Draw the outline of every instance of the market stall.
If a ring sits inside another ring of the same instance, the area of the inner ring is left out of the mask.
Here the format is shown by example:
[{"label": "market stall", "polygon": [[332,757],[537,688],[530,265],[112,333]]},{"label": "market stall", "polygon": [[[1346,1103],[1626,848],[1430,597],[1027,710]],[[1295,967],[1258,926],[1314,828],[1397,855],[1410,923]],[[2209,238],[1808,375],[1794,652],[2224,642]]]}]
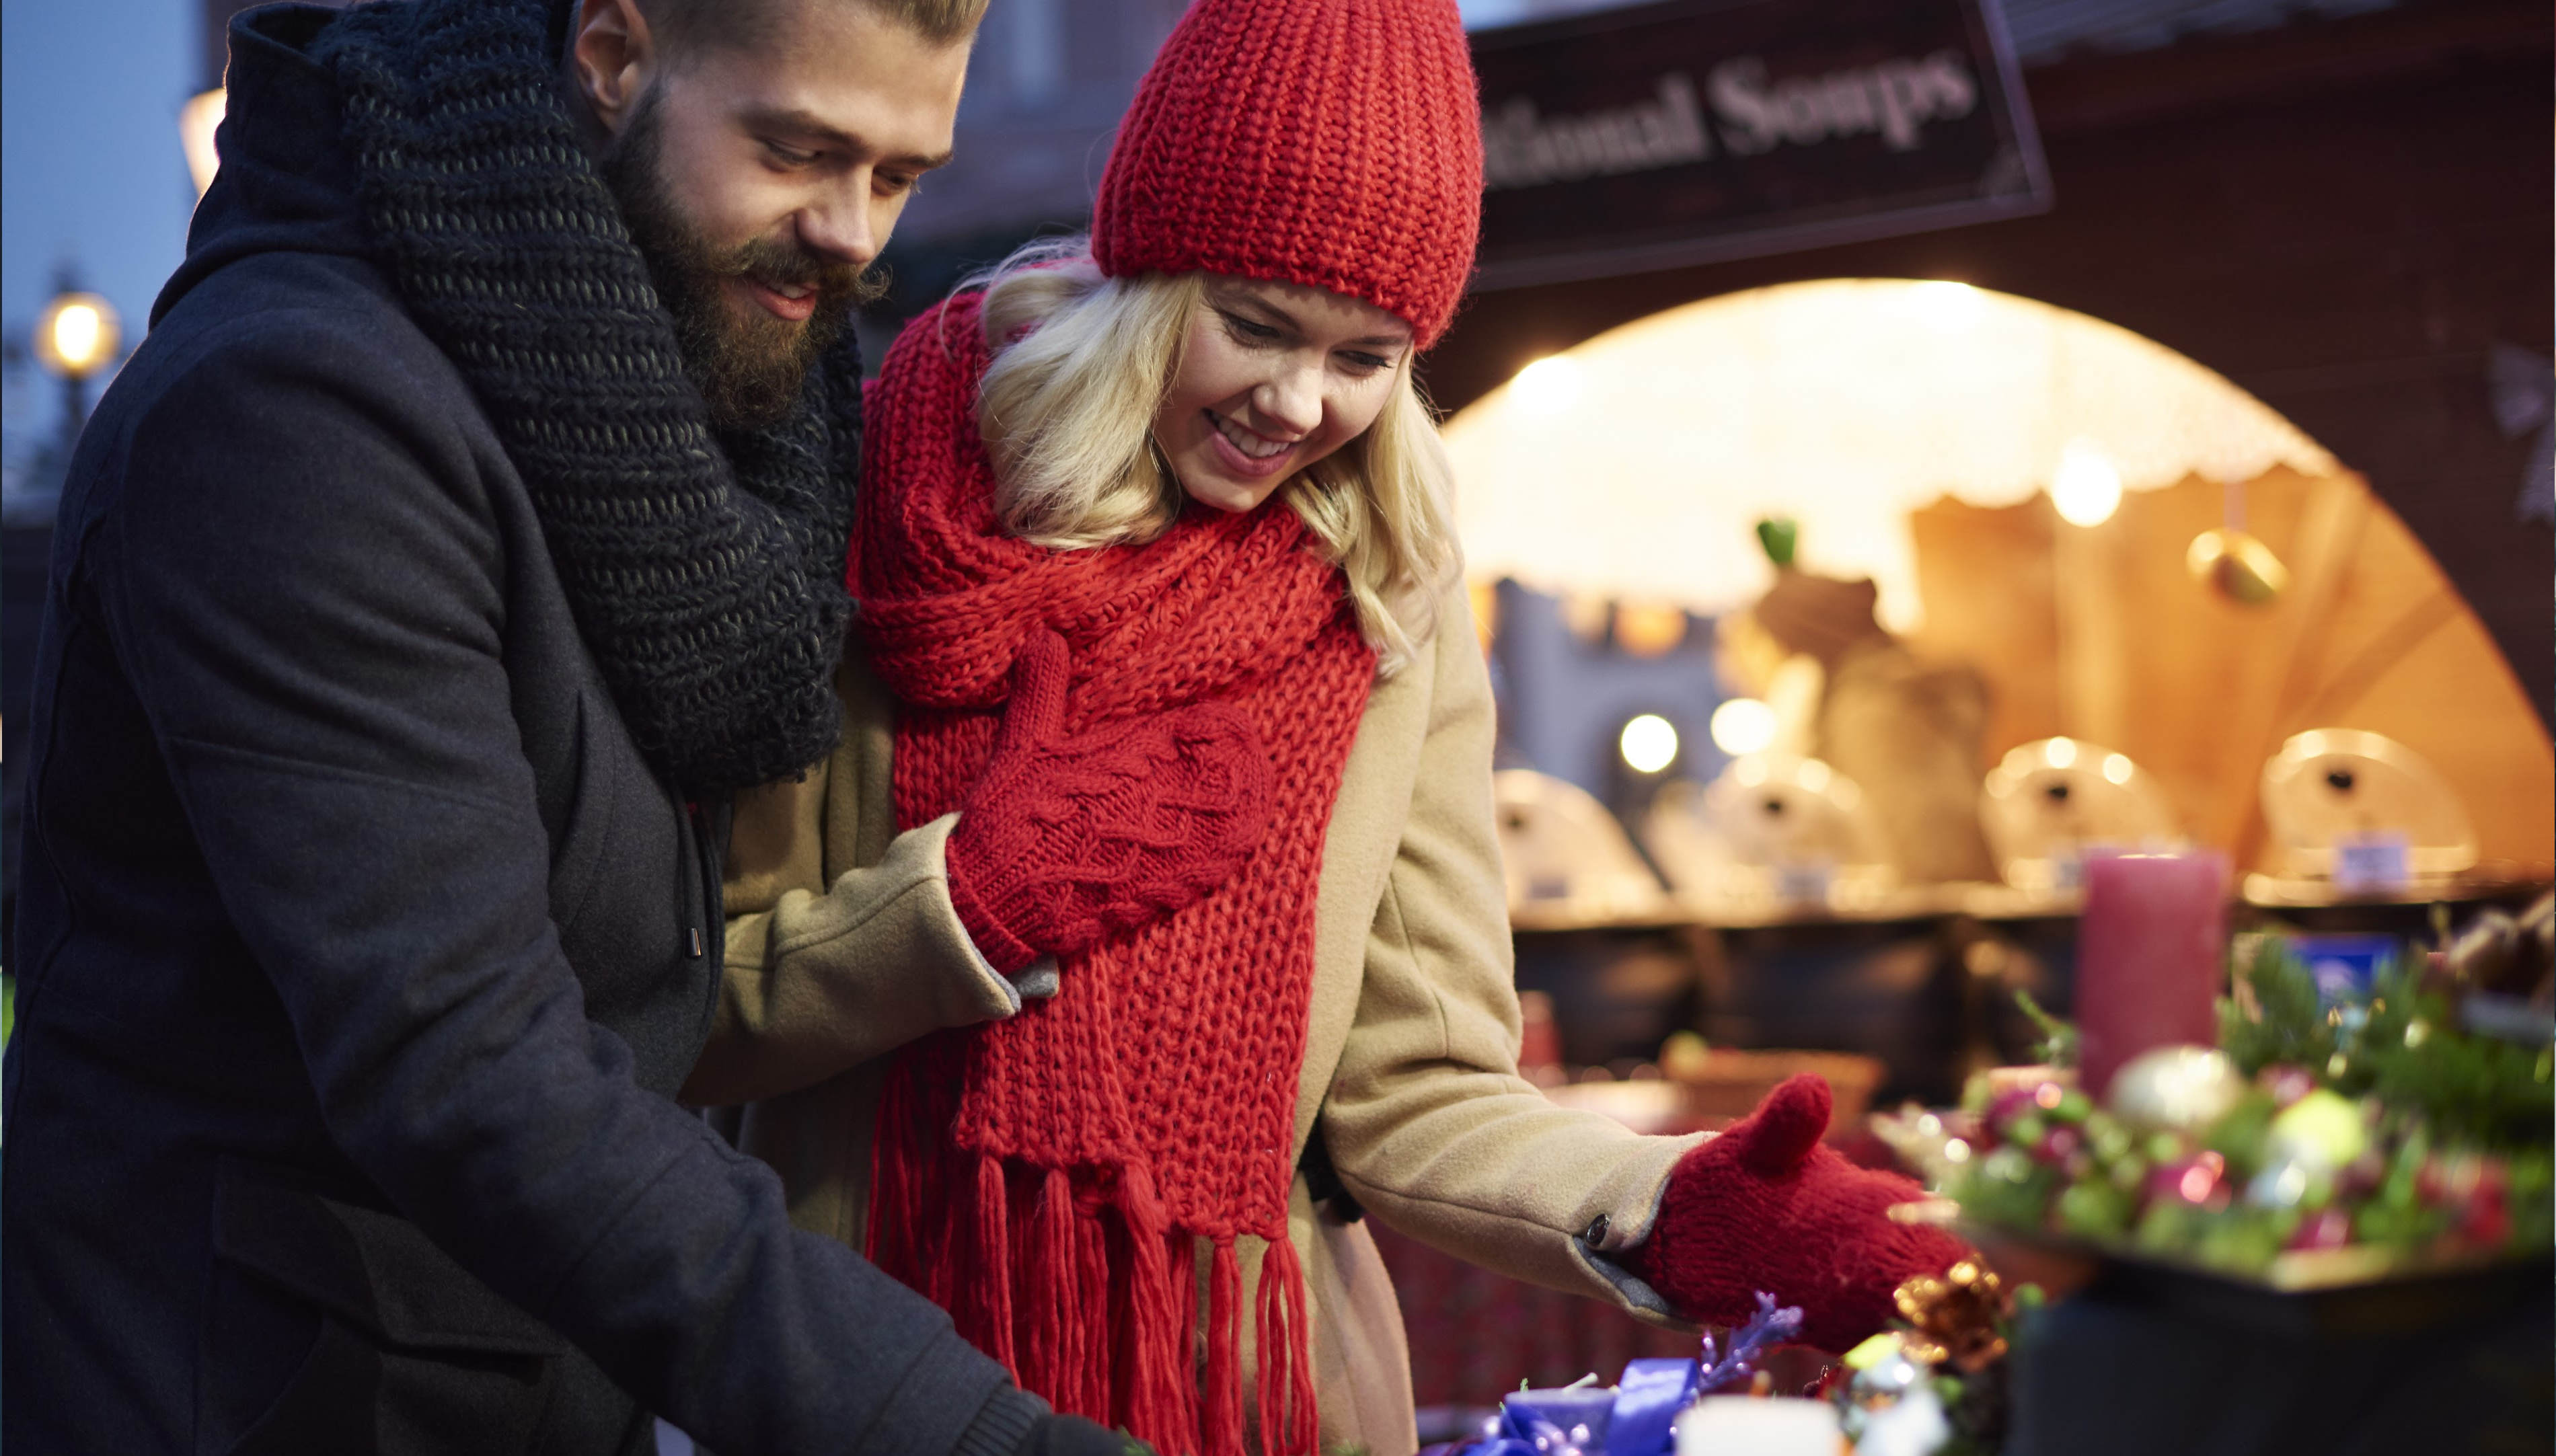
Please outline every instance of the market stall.
[{"label": "market stall", "polygon": [[[2083,1366],[2165,1329],[2224,1362],[2250,1350],[2265,1399],[2401,1423],[2415,1404],[2338,1391],[2323,1364],[2428,1344],[2474,1363],[2543,1341],[2545,1117],[2476,1124],[2475,1098],[2544,1111],[2549,1087],[2543,892],[2556,861],[2556,753],[2492,640],[2421,546],[2345,462],[2224,378],[2135,334],[2066,310],[1955,284],[1844,279],[1756,291],[1671,309],[1538,362],[1450,421],[1464,535],[1508,711],[1524,715],[1502,790],[1521,977],[1560,1021],[1556,1094],[1658,1126],[1715,1126],[1693,1046],[1637,1063],[1627,1044],[1681,1031],[1727,1048],[1826,1047],[1868,1054],[1894,1111],[1833,1127],[1832,1142],[1927,1172],[1987,1260],[1953,1285],[1904,1292],[1909,1329],[1823,1378],[1840,1431],[1881,1451],[1923,1408],[1971,1450],[2095,1450],[2068,1411],[2107,1410],[2126,1451],[2165,1429],[2118,1417],[2177,1358],[2108,1384]],[[1732,635],[1785,581],[1812,578],[1869,586],[1871,630],[1913,664],[1956,665],[1983,685],[1971,784],[1995,868],[1947,880],[1891,872],[1853,783],[1795,744],[1722,730],[1743,689]],[[1643,701],[1624,681],[1704,670],[1714,733],[1636,764],[1636,722],[1583,725],[1623,762],[1528,762],[1568,703],[1620,718]],[[1652,1448],[1573,1431],[1681,1367],[1689,1403],[1718,1380],[1706,1358],[1629,1365],[1606,1398],[1514,1399],[1469,1437],[1473,1451]],[[1626,1337],[1567,1311],[1534,1311],[1535,1341],[1482,1349],[1421,1294],[1431,1374],[1587,1361],[1602,1385]],[[2169,1114],[2109,1095],[2116,1067],[2153,1046],[2202,1057],[2227,1105]],[[2103,1045],[2095,1073],[1990,1071],[2033,1059],[2052,1016],[2089,1021]],[[1480,1308],[1502,1298],[1389,1245],[1401,1282]],[[2467,1400],[2462,1431],[2536,1411],[2544,1383]],[[2050,1335],[2010,1407],[2005,1350],[2034,1328]],[[1501,652],[1504,631],[1550,637],[1544,611],[1579,633],[1578,649]],[[2358,1146],[2309,1149],[2299,1129],[2349,1114]],[[2464,1378],[2436,1362],[2411,1389],[2430,1401]],[[1697,859],[1660,827],[1672,808],[1706,844]],[[2491,974],[2448,932],[2506,945]],[[2114,1158],[2121,1137],[2143,1140],[2135,1169]]]}]

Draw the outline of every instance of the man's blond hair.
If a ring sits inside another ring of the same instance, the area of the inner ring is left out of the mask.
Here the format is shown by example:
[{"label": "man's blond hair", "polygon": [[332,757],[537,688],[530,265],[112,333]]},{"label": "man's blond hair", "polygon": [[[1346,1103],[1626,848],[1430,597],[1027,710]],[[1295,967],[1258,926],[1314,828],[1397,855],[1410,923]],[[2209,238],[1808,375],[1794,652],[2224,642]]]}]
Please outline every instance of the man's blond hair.
[{"label": "man's blond hair", "polygon": [[769,37],[775,7],[791,3],[860,4],[915,32],[936,45],[952,45],[969,40],[984,15],[987,0],[642,0],[641,8],[662,45],[675,52],[698,47],[751,49]]}]

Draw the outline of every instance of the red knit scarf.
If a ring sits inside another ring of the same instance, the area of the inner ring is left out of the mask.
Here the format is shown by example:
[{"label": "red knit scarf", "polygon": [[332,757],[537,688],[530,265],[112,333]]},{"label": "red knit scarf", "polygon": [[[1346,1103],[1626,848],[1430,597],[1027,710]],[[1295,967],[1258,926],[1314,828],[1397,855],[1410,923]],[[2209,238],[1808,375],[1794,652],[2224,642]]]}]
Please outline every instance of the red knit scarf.
[{"label": "red knit scarf", "polygon": [[[929,1037],[901,1054],[881,1098],[867,1253],[951,1312],[962,1333],[1059,1408],[1127,1429],[1166,1452],[1240,1456],[1245,1447],[1238,1234],[1268,1241],[1255,1297],[1259,1441],[1268,1453],[1314,1451],[1316,1424],[1303,1275],[1287,1230],[1295,1107],[1314,966],[1314,915],[1324,836],[1376,665],[1347,611],[1339,572],[1308,548],[1301,520],[1281,506],[1238,516],[1197,508],[1147,546],[1059,551],[1008,539],[994,522],[992,469],[974,421],[976,387],[988,360],[972,296],[921,317],[896,342],[869,402],[868,443],[849,575],[876,669],[900,697],[892,777],[900,830],[954,810],[990,756],[1015,653],[1027,630],[1042,623],[1066,637],[1075,661],[1066,731],[1210,698],[1231,704],[1251,721],[1271,754],[1278,794],[1265,840],[1229,883],[1183,912],[1065,961],[1060,995],[1002,1022]],[[1204,1370],[1197,1368],[1199,1242],[1209,1245]]]}]

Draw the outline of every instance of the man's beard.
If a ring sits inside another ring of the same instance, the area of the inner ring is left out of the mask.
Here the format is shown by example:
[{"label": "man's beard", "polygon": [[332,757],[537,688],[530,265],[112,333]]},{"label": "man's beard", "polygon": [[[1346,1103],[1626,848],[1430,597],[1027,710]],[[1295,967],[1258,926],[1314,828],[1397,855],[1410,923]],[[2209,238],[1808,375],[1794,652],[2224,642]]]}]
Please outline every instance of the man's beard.
[{"label": "man's beard", "polygon": [[[714,428],[767,428],[789,420],[800,406],[807,370],[833,344],[855,308],[880,297],[887,287],[880,274],[812,254],[786,236],[761,237],[734,248],[720,249],[703,237],[680,207],[663,176],[661,92],[653,89],[642,97],[626,128],[598,162],[599,172],[618,201],[627,229],[648,267],[658,296],[672,315],[688,372],[701,390]],[[749,275],[768,284],[815,287],[817,294],[813,315],[797,323],[760,312],[740,319],[726,282]]]}]

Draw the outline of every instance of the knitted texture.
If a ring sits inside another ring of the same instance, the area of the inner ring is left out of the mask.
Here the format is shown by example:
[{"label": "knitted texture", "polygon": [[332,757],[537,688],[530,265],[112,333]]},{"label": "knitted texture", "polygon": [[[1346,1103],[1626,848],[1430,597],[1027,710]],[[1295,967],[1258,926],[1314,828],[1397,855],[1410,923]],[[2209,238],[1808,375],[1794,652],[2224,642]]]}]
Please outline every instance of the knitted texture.
[{"label": "knitted texture", "polygon": [[1805,1072],[1776,1087],[1750,1116],[1685,1155],[1672,1172],[1649,1239],[1631,1254],[1632,1267],[1682,1312],[1700,1322],[1738,1325],[1755,1312],[1755,1291],[1764,1290],[1804,1310],[1803,1340],[1828,1351],[1843,1352],[1883,1327],[1894,1316],[1893,1289],[1909,1276],[1942,1272],[1969,1252],[1959,1241],[1935,1229],[1896,1224],[1885,1216],[1889,1206],[1927,1196],[1913,1180],[1856,1166],[1821,1144],[1831,1116],[1831,1093],[1824,1079]]},{"label": "knitted texture", "polygon": [[1043,954],[1078,955],[1108,933],[1129,931],[1191,904],[1225,881],[1256,846],[1268,819],[1269,764],[1248,721],[1223,703],[1207,702],[1101,725],[1072,739],[1060,733],[1072,665],[1064,638],[1043,629],[1030,635],[1017,657],[1011,697],[990,760],[966,797],[946,851],[952,900],[972,940],[998,970],[1013,975]]},{"label": "knitted texture", "polygon": [[850,329],[810,374],[802,409],[778,428],[714,436],[699,389],[686,374],[675,327],[559,92],[557,37],[546,0],[414,0],[352,7],[330,24],[312,54],[334,67],[358,174],[358,198],[380,262],[414,317],[466,376],[529,490],[578,625],[639,747],[686,789],[716,791],[790,776],[825,757],[840,729],[831,682],[849,609],[834,563],[846,538],[861,446],[859,369]]},{"label": "knitted texture", "polygon": [[988,359],[972,295],[921,316],[897,340],[878,386],[850,569],[873,662],[899,698],[892,789],[899,826],[919,825],[964,802],[992,760],[1005,694],[1026,640],[1052,630],[1072,648],[1060,732],[1079,736],[1217,703],[1249,725],[1268,754],[1267,829],[1236,873],[1189,907],[1064,957],[1062,993],[1003,1022],[930,1038],[902,1053],[881,1099],[869,1234],[871,1258],[951,1310],[961,1331],[1061,1408],[1127,1429],[1168,1452],[1240,1456],[1245,1443],[1237,1236],[1269,1241],[1250,1310],[1257,1332],[1261,1447],[1270,1453],[1312,1451],[1316,1433],[1304,1282],[1287,1230],[1296,1099],[1314,968],[1314,910],[1324,836],[1376,664],[1356,631],[1338,569],[1316,555],[1295,513],[1192,511],[1146,546],[1059,552],[1005,537],[993,515],[993,471],[975,423],[976,388]]},{"label": "knitted texture", "polygon": [[1092,230],[1093,257],[1109,277],[1198,270],[1310,285],[1372,303],[1411,323],[1422,349],[1444,334],[1470,273],[1479,224],[1482,167],[1477,88],[1455,0],[1196,0],[1164,44],[1122,121],[1097,194]]}]

